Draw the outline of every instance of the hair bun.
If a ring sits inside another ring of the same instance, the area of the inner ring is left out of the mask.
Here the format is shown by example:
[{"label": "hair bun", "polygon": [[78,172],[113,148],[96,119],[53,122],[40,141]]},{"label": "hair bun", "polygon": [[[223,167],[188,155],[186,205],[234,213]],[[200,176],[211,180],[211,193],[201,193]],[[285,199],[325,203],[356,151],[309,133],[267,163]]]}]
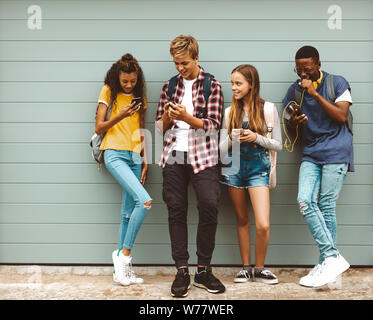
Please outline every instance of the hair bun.
[{"label": "hair bun", "polygon": [[126,53],[126,54],[122,56],[121,60],[124,61],[129,61],[134,60],[134,58],[130,53]]}]

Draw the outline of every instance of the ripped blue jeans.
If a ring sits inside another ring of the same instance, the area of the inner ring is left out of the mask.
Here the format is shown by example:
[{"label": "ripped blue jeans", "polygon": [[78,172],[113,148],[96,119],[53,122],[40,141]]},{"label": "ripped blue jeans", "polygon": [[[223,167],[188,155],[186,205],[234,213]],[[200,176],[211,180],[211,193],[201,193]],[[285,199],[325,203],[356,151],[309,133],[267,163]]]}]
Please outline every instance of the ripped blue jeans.
[{"label": "ripped blue jeans", "polygon": [[337,223],[335,210],[337,200],[346,176],[348,164],[333,164],[319,165],[306,161],[302,161],[300,168],[298,186],[299,187],[297,200],[299,207],[319,248],[320,252],[319,263],[322,263],[326,257],[338,255],[339,251],[336,247]]},{"label": "ripped blue jeans", "polygon": [[139,154],[130,151],[112,150],[106,150],[104,154],[104,159],[106,168],[122,187],[122,194],[121,217],[119,232],[119,241],[118,245],[119,249],[126,248],[130,250],[132,249],[136,236],[150,207],[146,207],[144,204],[152,199],[140,182],[141,172],[141,158]]}]

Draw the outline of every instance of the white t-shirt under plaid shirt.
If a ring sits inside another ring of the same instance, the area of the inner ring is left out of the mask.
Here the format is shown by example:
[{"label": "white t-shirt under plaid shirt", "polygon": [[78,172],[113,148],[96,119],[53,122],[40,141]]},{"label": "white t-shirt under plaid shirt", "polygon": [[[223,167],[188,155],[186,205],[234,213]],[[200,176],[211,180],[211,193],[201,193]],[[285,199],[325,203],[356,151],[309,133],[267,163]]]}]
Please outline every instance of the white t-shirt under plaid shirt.
[{"label": "white t-shirt under plaid shirt", "polygon": [[[194,130],[191,126],[188,131],[188,158],[195,174],[209,167],[215,166],[218,162],[218,136],[223,114],[223,93],[220,83],[214,78],[211,79],[210,94],[206,103],[203,92],[203,84],[206,74],[201,66],[200,71],[196,81],[192,85],[193,116],[204,121],[204,129]],[[169,98],[168,91],[169,80],[163,86],[157,110],[156,121],[160,121],[164,113],[164,107],[170,100],[181,105],[185,91],[185,87],[180,73],[177,77],[174,93]],[[178,128],[177,121],[172,121],[171,130],[165,131],[163,139],[163,150],[159,164],[163,168],[176,144],[176,137],[174,129]],[[162,126],[156,125],[158,130]]]}]

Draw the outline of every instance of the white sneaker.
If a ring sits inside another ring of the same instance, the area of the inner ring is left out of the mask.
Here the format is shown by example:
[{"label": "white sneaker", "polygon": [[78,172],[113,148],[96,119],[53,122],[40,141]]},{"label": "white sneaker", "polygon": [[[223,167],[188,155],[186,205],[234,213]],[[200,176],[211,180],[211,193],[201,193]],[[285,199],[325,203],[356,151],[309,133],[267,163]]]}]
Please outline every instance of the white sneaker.
[{"label": "white sneaker", "polygon": [[308,274],[300,279],[299,284],[303,286],[309,287],[313,287],[313,280],[314,276],[318,274],[321,268],[321,264],[317,264]]},{"label": "white sneaker", "polygon": [[319,287],[324,285],[328,283],[336,281],[337,276],[338,276],[347,270],[350,266],[348,262],[340,255],[335,256],[327,257],[322,264],[320,273],[317,274],[313,279],[313,287]]},{"label": "white sneaker", "polygon": [[114,282],[120,283],[121,285],[126,286],[130,285],[131,283],[130,277],[128,275],[128,271],[127,271],[129,263],[130,263],[130,259],[128,259],[120,252],[118,256],[118,250],[114,250],[112,254],[112,257],[114,265],[114,269],[113,278]]},{"label": "white sneaker", "polygon": [[131,283],[136,284],[141,284],[145,281],[142,278],[138,277],[137,277],[132,268],[132,265],[130,265],[129,274],[129,278],[131,282]]}]

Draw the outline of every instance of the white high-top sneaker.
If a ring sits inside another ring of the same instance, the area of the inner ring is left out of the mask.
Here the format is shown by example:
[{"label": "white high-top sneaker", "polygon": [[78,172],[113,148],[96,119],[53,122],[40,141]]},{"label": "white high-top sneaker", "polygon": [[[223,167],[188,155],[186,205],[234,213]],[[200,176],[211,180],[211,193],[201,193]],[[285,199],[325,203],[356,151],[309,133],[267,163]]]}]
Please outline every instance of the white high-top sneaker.
[{"label": "white high-top sneaker", "polygon": [[112,257],[114,265],[114,269],[113,278],[114,282],[120,283],[121,285],[126,286],[130,285],[131,283],[130,277],[128,275],[128,267],[130,263],[130,257],[128,257],[124,256],[120,251],[119,256],[118,253],[119,249],[112,252]]},{"label": "white high-top sneaker", "polygon": [[141,284],[145,281],[141,278],[136,276],[135,272],[134,272],[132,267],[132,263],[130,261],[128,271],[128,276],[130,280],[131,283],[136,284]]},{"label": "white high-top sneaker", "polygon": [[331,282],[334,282],[338,276],[347,270],[350,266],[348,262],[340,255],[335,256],[327,257],[322,264],[321,272],[316,275],[313,279],[313,287],[319,287]]}]

